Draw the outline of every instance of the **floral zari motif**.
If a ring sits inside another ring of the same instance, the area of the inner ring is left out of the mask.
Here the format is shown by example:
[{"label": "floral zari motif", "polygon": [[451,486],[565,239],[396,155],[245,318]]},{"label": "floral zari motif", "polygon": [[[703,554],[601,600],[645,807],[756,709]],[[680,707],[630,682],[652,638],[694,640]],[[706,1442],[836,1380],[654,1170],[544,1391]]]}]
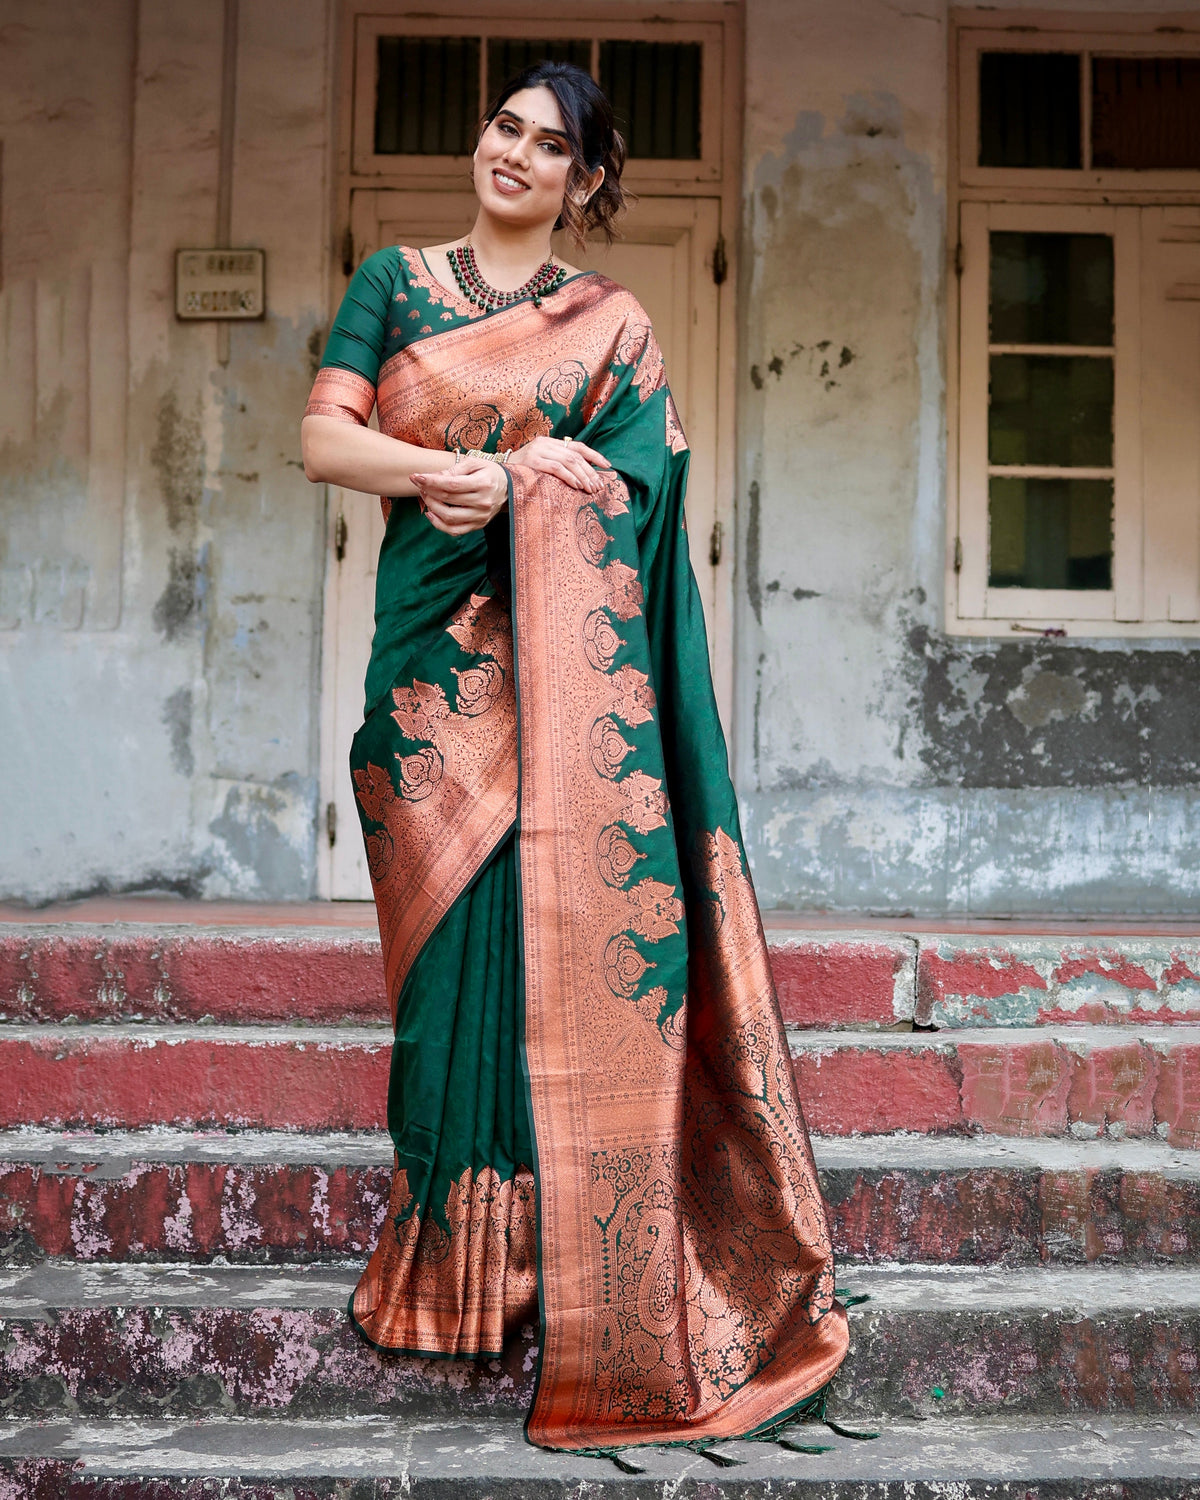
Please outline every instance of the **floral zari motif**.
[{"label": "floral zari motif", "polygon": [[414,676],[394,686],[389,717],[400,730],[402,749],[382,749],[376,762],[369,748],[381,736],[369,720],[359,733],[366,763],[354,771],[355,791],[363,821],[368,863],[377,905],[393,1019],[403,981],[423,943],[469,881],[473,872],[513,824],[517,807],[516,708],[511,629],[506,601],[497,595],[472,595],[447,625],[443,644],[422,664],[425,675],[444,674],[453,686],[449,692],[442,684]]}]

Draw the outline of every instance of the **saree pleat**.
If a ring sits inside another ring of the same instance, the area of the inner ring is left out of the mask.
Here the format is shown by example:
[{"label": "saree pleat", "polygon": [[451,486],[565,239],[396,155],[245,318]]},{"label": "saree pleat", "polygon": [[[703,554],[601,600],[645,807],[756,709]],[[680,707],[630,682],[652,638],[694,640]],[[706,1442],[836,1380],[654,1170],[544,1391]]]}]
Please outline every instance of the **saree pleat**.
[{"label": "saree pleat", "polygon": [[350,1307],[357,1328],[377,1346],[426,1354],[496,1356],[513,1328],[540,1320],[540,1368],[526,1434],[544,1447],[589,1448],[754,1435],[787,1418],[830,1381],[848,1347],[845,1313],[835,1300],[830,1238],[746,859],[711,680],[700,597],[689,565],[684,504],[689,452],[648,320],[630,294],[590,272],[570,279],[539,308],[523,302],[486,316],[436,281],[418,252],[399,248],[371,258],[356,276],[314,388],[310,411],[365,423],[377,399],[381,430],[426,448],[517,448],[539,433],[581,437],[611,461],[598,495],[514,466],[507,516],[465,539],[438,534],[410,501],[387,501],[366,716],[350,759],[378,911],[395,1037],[387,1113],[397,1161],[386,1220]]},{"label": "saree pleat", "polygon": [[524,1324],[537,1321],[536,1248],[528,1111],[519,1069],[515,852],[511,834],[451,908],[411,968],[398,1001],[389,1091],[388,1122],[396,1153],[396,1171],[382,1237],[352,1301],[352,1315],[361,1332],[376,1346],[434,1355],[500,1355],[505,1338]]}]

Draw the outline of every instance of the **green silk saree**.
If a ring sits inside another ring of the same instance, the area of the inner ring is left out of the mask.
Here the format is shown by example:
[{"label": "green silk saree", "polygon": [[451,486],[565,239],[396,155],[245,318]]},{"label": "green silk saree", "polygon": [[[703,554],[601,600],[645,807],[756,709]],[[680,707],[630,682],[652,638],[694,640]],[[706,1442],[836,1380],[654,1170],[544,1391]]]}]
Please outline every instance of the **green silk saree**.
[{"label": "green silk saree", "polygon": [[538,434],[581,437],[613,464],[597,497],[514,465],[507,510],[480,533],[449,539],[426,522],[415,500],[387,500],[365,721],[352,744],[351,766],[377,905],[395,1037],[387,1113],[397,1164],[383,1233],[350,1304],[355,1326],[375,1346],[431,1355],[495,1356],[514,1328],[541,1320],[539,1373],[526,1434],[541,1446],[575,1449],[735,1437],[768,1429],[828,1383],[848,1348],[845,1313],[835,1300],[829,1236],[745,856],[711,682],[701,603],[689,562],[684,510],[688,450],[648,318],[631,294],[594,272],[572,277],[537,308],[528,300],[486,315],[434,279],[419,251],[395,247],[370,258],[353,278],[307,410],[365,424],[377,403],[381,431],[431,449],[515,449]]}]

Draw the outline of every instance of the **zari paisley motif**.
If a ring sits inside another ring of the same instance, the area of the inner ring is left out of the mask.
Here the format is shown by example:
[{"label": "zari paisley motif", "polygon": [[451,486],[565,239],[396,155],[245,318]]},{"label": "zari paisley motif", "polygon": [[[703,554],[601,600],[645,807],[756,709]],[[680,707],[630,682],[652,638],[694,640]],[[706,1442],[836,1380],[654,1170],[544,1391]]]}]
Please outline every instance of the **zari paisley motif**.
[{"label": "zari paisley motif", "polygon": [[[557,480],[522,477],[513,504],[516,653],[522,707],[520,832],[526,983],[526,1041],[536,1138],[554,1145],[538,1152],[542,1211],[543,1363],[528,1431],[548,1446],[667,1440],[680,1431],[712,1437],[748,1432],[772,1419],[828,1379],[845,1351],[845,1321],[834,1304],[829,1238],[771,981],[757,908],[737,845],[723,828],[700,832],[690,915],[672,882],[648,874],[626,889],[627,874],[640,854],[670,868],[673,848],[657,737],[630,743],[617,721],[643,729],[654,722],[637,541],[628,505],[613,506],[606,527]],[[571,627],[616,612],[634,658],[616,670],[595,648],[597,631]],[[628,570],[615,597],[609,580],[613,567]],[[692,1040],[687,1015],[709,1018]],[[584,831],[603,829],[592,858]],[[595,1072],[571,1060],[603,1058]],[[675,1123],[681,1115],[689,1125],[680,1144]],[[690,968],[700,983],[685,995]],[[555,893],[573,892],[567,911]]]}]

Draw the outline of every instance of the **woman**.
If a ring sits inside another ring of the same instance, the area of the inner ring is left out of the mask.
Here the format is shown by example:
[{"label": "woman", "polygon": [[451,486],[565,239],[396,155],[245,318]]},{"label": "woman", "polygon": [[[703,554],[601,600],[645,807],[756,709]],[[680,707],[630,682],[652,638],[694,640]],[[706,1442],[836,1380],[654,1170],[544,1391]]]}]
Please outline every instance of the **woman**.
[{"label": "woman", "polygon": [[[828,1233],[740,836],[683,517],[688,451],[647,316],[628,291],[550,255],[552,229],[608,231],[620,206],[623,147],[604,95],[581,69],[543,62],[515,78],[487,112],[473,162],[479,214],[468,238],[422,252],[397,246],[370,257],[354,277],[335,324],[302,428],[308,477],[387,496],[365,722],[353,742],[351,765],[376,897],[395,1032],[388,1115],[397,1161],[383,1234],[350,1304],[354,1324],[374,1346],[440,1356],[496,1357],[507,1332],[541,1317],[540,1371],[526,1434],[546,1448],[595,1449],[763,1434],[816,1403],[847,1350],[846,1316],[835,1300]],[[380,432],[365,426],[377,402]]]}]

